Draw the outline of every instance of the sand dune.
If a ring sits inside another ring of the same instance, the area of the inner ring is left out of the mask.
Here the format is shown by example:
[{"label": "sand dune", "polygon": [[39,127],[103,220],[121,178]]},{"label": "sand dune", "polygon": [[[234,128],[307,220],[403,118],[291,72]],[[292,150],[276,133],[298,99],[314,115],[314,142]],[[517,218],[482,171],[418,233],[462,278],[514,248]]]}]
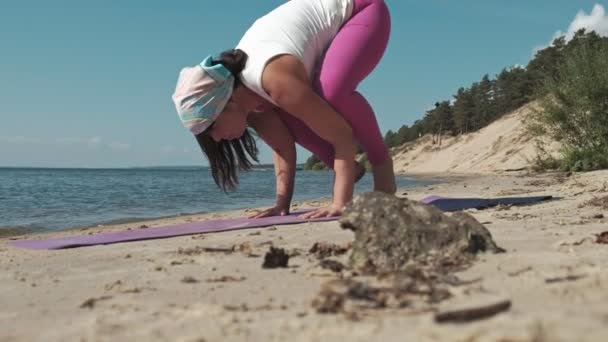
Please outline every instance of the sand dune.
[{"label": "sand dune", "polygon": [[441,146],[432,143],[431,135],[424,136],[416,141],[392,149],[395,169],[399,173],[418,173],[437,172],[460,173],[490,173],[512,169],[518,169],[530,167],[538,153],[536,146],[539,141],[547,151],[554,154],[558,151],[559,144],[551,141],[537,139],[526,132],[524,123],[534,107],[534,104],[529,104],[505,116],[479,131],[455,137],[443,137]]}]

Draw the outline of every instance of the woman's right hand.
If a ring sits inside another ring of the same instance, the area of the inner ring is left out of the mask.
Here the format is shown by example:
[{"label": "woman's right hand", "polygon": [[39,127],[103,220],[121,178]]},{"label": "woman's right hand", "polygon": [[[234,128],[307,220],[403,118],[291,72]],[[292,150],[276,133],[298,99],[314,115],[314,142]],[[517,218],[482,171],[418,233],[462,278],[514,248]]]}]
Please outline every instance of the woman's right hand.
[{"label": "woman's right hand", "polygon": [[266,217],[277,216],[285,216],[289,214],[289,207],[284,207],[276,206],[272,208],[271,208],[261,211],[259,211],[254,214],[249,216],[248,218],[252,218],[254,219]]}]

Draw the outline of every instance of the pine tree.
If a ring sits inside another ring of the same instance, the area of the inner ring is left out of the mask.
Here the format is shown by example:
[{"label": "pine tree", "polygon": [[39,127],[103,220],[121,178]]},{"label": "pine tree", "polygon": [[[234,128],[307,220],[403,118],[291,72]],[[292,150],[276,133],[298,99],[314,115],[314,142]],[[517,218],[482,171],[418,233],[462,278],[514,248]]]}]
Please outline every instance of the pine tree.
[{"label": "pine tree", "polygon": [[398,145],[397,136],[398,135],[391,130],[388,130],[386,134],[385,133],[384,141],[388,148],[393,147]]},{"label": "pine tree", "polygon": [[456,134],[464,134],[468,133],[471,128],[471,123],[475,110],[474,106],[475,106],[472,94],[470,90],[461,87],[458,91],[456,95],[453,96],[455,100],[453,107],[454,129]]}]

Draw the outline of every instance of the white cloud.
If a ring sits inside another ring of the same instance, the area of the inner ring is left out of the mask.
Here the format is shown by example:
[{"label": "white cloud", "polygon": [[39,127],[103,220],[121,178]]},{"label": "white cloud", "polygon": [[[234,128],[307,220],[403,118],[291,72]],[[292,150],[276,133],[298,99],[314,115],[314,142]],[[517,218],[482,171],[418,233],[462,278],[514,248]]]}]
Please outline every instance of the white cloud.
[{"label": "white cloud", "polygon": [[577,31],[584,28],[587,32],[594,31],[601,36],[608,36],[608,17],[604,7],[600,4],[596,4],[588,15],[584,10],[580,10],[570,24],[566,32],[560,30],[555,33],[549,43],[543,45],[539,45],[533,48],[532,57],[534,57],[538,51],[542,50],[552,45],[553,41],[557,38],[565,36],[566,40],[567,41],[571,40]]},{"label": "white cloud", "polygon": [[553,38],[556,38],[561,36],[565,36],[566,40],[570,40],[578,30],[583,29],[587,31],[594,31],[601,36],[608,36],[608,17],[606,14],[605,8],[597,3],[589,14],[582,10],[578,12],[574,19],[570,24],[568,29],[565,33],[561,31],[556,32]]}]

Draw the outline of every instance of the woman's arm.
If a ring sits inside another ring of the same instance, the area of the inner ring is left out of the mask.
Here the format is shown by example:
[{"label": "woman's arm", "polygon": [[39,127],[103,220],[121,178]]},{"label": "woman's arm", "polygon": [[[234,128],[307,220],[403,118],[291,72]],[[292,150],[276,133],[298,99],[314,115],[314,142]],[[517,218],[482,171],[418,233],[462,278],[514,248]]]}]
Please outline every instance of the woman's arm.
[{"label": "woman's arm", "polygon": [[293,194],[296,164],[296,155],[295,142],[294,138],[277,113],[273,111],[269,112],[250,114],[248,121],[250,126],[254,128],[259,136],[272,148],[276,180],[276,193],[277,195],[275,208],[270,209],[252,216],[256,218],[260,217],[284,214],[288,214]]},{"label": "woman's arm", "polygon": [[355,176],[354,163],[356,151],[356,146],[351,126],[320,96],[312,88],[303,64],[296,58],[290,55],[281,55],[270,61],[263,72],[262,83],[264,88],[272,98],[281,108],[305,122],[315,133],[333,145],[335,154],[334,166],[335,176],[335,183],[333,191],[333,203],[332,208],[326,209],[324,213],[320,212],[313,213],[310,217],[316,217],[337,215],[352,197],[353,193]]}]

